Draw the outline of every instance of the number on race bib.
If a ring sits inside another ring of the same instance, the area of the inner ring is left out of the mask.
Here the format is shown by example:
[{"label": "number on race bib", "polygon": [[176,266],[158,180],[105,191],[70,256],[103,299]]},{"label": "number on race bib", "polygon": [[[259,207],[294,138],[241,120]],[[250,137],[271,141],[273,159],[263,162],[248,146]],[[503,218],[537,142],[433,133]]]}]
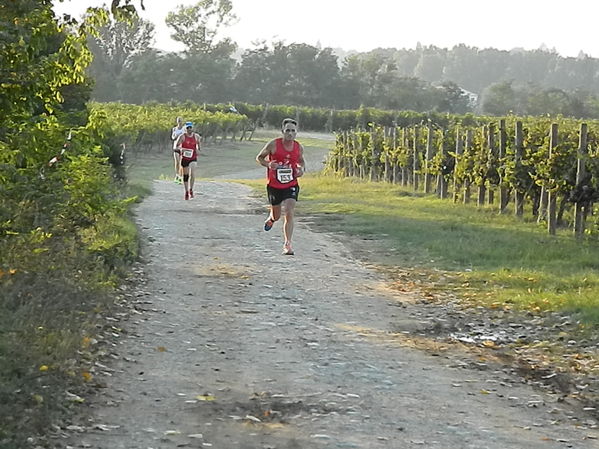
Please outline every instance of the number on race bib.
[{"label": "number on race bib", "polygon": [[193,150],[183,150],[182,152],[182,156],[187,159],[191,159],[193,156]]},{"label": "number on race bib", "polygon": [[281,168],[277,169],[277,179],[280,183],[284,184],[293,181],[293,170],[290,168]]}]

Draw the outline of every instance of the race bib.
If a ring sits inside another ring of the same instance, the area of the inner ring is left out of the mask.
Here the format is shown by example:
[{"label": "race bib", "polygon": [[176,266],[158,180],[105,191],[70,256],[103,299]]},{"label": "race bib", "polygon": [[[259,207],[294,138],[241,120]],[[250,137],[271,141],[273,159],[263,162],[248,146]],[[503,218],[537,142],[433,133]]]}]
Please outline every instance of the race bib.
[{"label": "race bib", "polygon": [[293,170],[290,168],[281,168],[277,169],[277,179],[280,183],[284,184],[293,181]]},{"label": "race bib", "polygon": [[182,152],[182,156],[187,159],[191,159],[193,157],[194,151],[192,150],[187,149],[183,149]]}]

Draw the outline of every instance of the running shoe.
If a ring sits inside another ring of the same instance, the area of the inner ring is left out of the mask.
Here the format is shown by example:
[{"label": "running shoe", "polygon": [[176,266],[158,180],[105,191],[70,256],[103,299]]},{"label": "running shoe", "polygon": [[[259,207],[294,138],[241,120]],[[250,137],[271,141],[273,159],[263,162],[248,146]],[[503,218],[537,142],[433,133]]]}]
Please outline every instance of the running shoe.
[{"label": "running shoe", "polygon": [[186,190],[184,198],[185,200],[189,200],[190,198],[189,192],[187,191]]},{"label": "running shoe", "polygon": [[190,198],[194,198],[194,194],[192,190],[189,191],[189,196]]},{"label": "running shoe", "polygon": [[292,248],[290,243],[285,243],[285,244],[282,251],[283,255],[294,255],[294,252]]},{"label": "running shoe", "polygon": [[269,217],[264,224],[264,229],[265,231],[269,231],[273,227],[274,223],[274,220],[273,219]]}]

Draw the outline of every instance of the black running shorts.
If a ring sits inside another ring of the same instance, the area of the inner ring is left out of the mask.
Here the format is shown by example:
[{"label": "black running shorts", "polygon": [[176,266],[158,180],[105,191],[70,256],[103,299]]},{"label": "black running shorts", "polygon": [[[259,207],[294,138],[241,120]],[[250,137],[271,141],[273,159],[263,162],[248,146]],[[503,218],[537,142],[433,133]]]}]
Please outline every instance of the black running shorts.
[{"label": "black running shorts", "polygon": [[181,166],[183,167],[187,167],[189,166],[191,162],[197,162],[197,159],[182,159],[181,162]]},{"label": "black running shorts", "polygon": [[267,184],[267,190],[269,203],[274,206],[280,205],[283,201],[287,199],[291,199],[298,200],[299,190],[300,190],[299,185],[283,189],[274,188]]}]

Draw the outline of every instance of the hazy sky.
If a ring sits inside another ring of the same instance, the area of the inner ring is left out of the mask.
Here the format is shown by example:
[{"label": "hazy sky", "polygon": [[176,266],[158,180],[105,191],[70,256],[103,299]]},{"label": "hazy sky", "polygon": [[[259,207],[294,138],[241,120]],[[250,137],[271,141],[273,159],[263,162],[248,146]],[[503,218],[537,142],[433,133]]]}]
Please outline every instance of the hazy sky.
[{"label": "hazy sky", "polygon": [[[350,50],[366,51],[379,47],[414,48],[417,43],[448,47],[461,43],[482,48],[491,47],[508,50],[517,46],[528,50],[538,48],[542,45],[555,49],[564,56],[577,56],[580,51],[599,58],[599,40],[597,31],[599,20],[599,0],[500,0],[302,0],[292,1],[270,0],[232,0],[238,22],[224,30],[223,36],[231,37],[242,48],[251,47],[253,41],[260,39],[271,41],[275,39],[288,43],[300,42]],[[141,11],[142,17],[156,23],[156,47],[167,50],[180,50],[179,44],[171,40],[163,18],[180,4],[192,5],[198,0],[145,0],[146,11]],[[67,11],[76,16],[84,12],[87,6],[98,6],[109,2],[105,0],[66,0],[56,8],[61,12]]]}]

